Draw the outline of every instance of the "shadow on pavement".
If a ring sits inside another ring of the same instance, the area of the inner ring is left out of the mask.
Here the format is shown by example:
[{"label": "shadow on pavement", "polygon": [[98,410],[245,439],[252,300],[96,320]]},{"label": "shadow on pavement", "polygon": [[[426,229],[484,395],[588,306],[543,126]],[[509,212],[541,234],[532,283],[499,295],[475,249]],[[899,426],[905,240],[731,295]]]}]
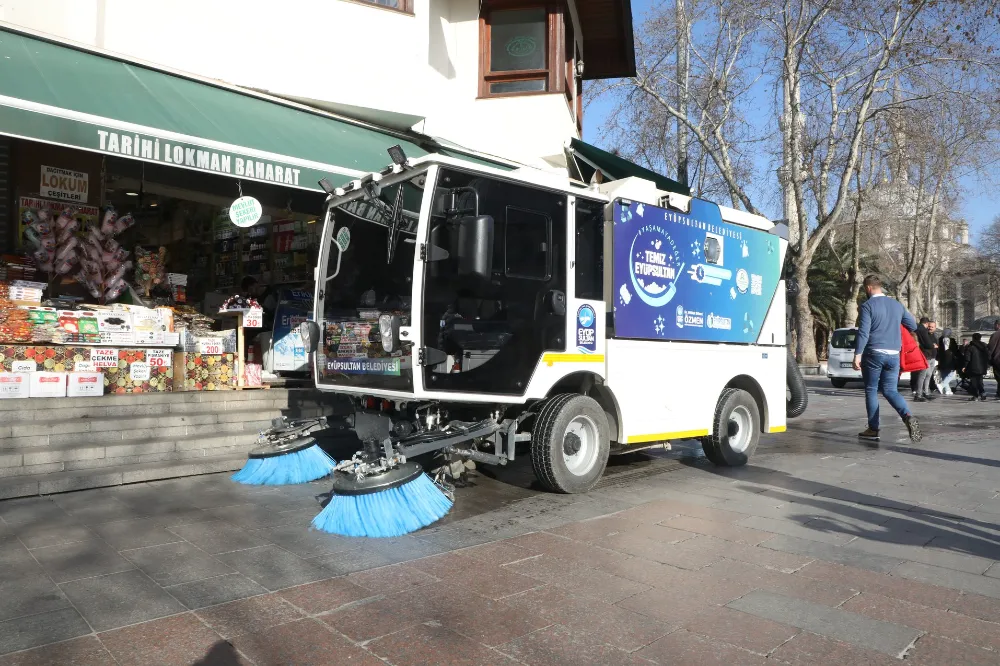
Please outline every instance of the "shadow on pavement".
[{"label": "shadow on pavement", "polygon": [[202,660],[193,663],[193,666],[244,666],[244,662],[240,659],[238,654],[231,644],[225,641],[216,642]]}]

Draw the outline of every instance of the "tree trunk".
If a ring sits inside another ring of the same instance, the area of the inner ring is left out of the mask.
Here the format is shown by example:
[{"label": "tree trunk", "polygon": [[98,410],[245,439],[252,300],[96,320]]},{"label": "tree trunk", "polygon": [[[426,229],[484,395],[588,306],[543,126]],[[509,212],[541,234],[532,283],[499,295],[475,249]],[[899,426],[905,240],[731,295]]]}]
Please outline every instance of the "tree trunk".
[{"label": "tree trunk", "polygon": [[810,308],[809,299],[810,290],[805,275],[808,265],[808,260],[802,265],[796,260],[796,271],[802,276],[799,281],[799,291],[795,299],[796,323],[796,357],[798,362],[803,365],[814,365],[818,364],[816,349],[814,328],[815,324]]}]

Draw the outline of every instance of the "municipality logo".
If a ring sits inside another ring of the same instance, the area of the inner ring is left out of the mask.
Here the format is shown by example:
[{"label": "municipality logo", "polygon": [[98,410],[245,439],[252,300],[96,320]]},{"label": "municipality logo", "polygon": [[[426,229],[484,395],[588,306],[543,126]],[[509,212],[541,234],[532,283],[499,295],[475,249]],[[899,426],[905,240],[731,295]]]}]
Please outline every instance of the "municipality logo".
[{"label": "municipality logo", "polygon": [[679,328],[684,328],[684,323],[685,313],[683,305],[678,305],[676,309],[676,326]]},{"label": "municipality logo", "polygon": [[581,307],[578,314],[578,320],[580,325],[584,327],[590,327],[594,322],[595,314],[591,306],[586,306]]},{"label": "municipality logo", "polygon": [[736,278],[736,284],[737,288],[741,294],[746,294],[750,284],[750,279],[747,271],[741,268],[737,271]]},{"label": "municipality logo", "polygon": [[634,289],[642,301],[653,307],[661,307],[669,303],[676,293],[676,280],[683,271],[685,265],[681,260],[680,252],[673,240],[663,227],[655,224],[641,226],[633,240],[630,250],[630,260],[629,264],[631,281]]}]

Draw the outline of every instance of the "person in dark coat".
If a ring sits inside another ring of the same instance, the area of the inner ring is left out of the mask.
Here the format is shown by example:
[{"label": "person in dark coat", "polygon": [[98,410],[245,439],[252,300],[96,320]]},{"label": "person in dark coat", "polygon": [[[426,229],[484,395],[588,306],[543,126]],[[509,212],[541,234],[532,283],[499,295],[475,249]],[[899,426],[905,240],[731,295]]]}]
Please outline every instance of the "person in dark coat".
[{"label": "person in dark coat", "polygon": [[965,372],[969,376],[971,397],[970,401],[986,401],[983,379],[989,367],[989,354],[986,344],[983,343],[981,333],[973,333],[972,340],[968,347],[966,359]]},{"label": "person in dark coat", "polygon": [[938,368],[941,378],[941,382],[937,389],[944,395],[953,395],[951,385],[956,377],[955,370],[955,351],[958,343],[947,335],[940,340],[937,358],[938,364]]}]

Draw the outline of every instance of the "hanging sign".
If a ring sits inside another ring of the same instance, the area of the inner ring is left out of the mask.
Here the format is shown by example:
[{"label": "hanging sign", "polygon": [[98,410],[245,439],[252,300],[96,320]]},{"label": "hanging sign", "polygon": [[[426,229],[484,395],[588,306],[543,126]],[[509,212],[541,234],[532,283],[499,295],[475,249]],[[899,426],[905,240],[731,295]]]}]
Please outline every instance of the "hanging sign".
[{"label": "hanging sign", "polygon": [[336,235],[335,240],[340,250],[343,252],[347,250],[350,244],[351,238],[350,230],[346,227],[342,227]]},{"label": "hanging sign", "polygon": [[263,214],[263,210],[259,201],[252,197],[246,196],[242,196],[233,202],[229,209],[229,216],[231,221],[238,227],[250,227],[257,223],[261,218]]},{"label": "hanging sign", "polygon": [[56,199],[63,201],[86,203],[88,199],[88,173],[62,169],[41,164],[41,176],[39,194],[42,198]]},{"label": "hanging sign", "polygon": [[243,315],[243,324],[244,328],[261,328],[263,325],[263,309],[259,308],[251,308]]}]

